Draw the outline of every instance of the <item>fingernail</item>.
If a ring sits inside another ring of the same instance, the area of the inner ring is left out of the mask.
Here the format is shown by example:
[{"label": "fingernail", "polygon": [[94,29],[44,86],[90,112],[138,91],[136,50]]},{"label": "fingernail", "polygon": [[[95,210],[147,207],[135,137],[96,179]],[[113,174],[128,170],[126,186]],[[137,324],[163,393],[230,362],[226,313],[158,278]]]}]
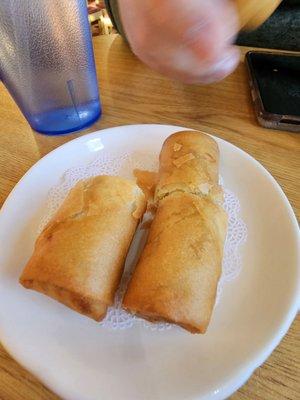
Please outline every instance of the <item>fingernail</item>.
[{"label": "fingernail", "polygon": [[201,83],[204,84],[208,84],[219,81],[223,79],[230,74],[234,70],[238,63],[239,59],[239,53],[238,51],[234,51],[227,55],[223,58],[214,64],[205,74],[201,76]]},{"label": "fingernail", "polygon": [[219,72],[229,73],[234,70],[234,69],[238,63],[239,59],[238,53],[234,51],[235,52],[231,52],[221,59],[214,64],[209,72],[212,74],[221,73]]}]

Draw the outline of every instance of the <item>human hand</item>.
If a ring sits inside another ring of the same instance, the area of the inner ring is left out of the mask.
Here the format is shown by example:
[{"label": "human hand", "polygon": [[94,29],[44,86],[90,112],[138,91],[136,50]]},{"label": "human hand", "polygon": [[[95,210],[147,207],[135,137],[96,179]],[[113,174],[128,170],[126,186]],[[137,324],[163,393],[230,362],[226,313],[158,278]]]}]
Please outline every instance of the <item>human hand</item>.
[{"label": "human hand", "polygon": [[234,4],[229,0],[119,0],[119,7],[122,23],[129,43],[133,51],[142,61],[153,69],[172,78],[180,80],[186,83],[209,83],[223,79],[233,71],[239,62],[239,50],[232,45],[238,30],[238,20]]}]

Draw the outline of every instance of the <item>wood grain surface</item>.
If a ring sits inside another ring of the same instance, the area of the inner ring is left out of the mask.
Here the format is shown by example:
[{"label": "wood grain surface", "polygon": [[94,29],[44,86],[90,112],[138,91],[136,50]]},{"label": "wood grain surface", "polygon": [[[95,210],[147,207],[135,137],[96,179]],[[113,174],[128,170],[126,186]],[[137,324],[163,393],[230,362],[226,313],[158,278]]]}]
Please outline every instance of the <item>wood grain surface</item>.
[{"label": "wood grain surface", "polygon": [[[202,130],[222,138],[238,146],[256,158],[278,181],[291,203],[299,219],[300,213],[300,134],[264,129],[258,125],[255,118],[251,101],[246,69],[242,55],[240,65],[232,75],[222,82],[208,86],[188,86],[165,78],[150,70],[136,59],[118,35],[94,37],[95,57],[103,107],[103,117],[90,128],[79,133],[58,137],[51,137],[40,135],[32,131],[5,88],[0,83],[0,204],[1,206],[13,187],[29,168],[41,157],[61,144],[74,138],[99,129],[126,124],[149,123],[174,124]],[[280,400],[284,399],[295,400],[300,398],[300,337],[300,319],[298,315],[284,339],[265,363],[257,369],[247,383],[230,398],[236,400]],[[44,387],[39,381],[14,361],[0,344],[0,400],[58,400],[57,396]],[[242,49],[243,55],[248,49]]]}]

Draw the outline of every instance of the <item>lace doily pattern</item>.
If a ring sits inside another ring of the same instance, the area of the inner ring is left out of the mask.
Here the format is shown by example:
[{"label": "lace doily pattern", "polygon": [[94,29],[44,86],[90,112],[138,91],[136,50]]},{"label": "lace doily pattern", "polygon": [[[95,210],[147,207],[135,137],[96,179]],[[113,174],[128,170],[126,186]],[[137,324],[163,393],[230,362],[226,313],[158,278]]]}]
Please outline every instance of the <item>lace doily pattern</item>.
[{"label": "lace doily pattern", "polygon": [[[91,163],[67,170],[61,178],[57,185],[51,188],[48,194],[45,210],[40,222],[38,229],[39,234],[62,203],[69,191],[79,180],[102,174],[111,175],[118,175],[127,178],[133,178],[133,170],[137,168],[147,170],[158,170],[158,161],[153,161],[157,158],[147,153],[136,153],[132,154],[124,153],[117,153],[112,155],[101,154]],[[240,204],[238,199],[235,194],[224,187],[224,208],[228,214],[229,220],[227,237],[225,242],[222,275],[218,286],[216,307],[222,294],[222,290],[225,284],[237,277],[241,269],[242,264],[241,253],[241,245],[246,242],[247,234],[247,229],[245,224],[240,217]],[[116,295],[114,307],[110,307],[105,318],[100,325],[109,329],[120,330],[131,328],[134,324],[139,324],[148,329],[158,331],[162,331],[170,329],[174,326],[168,323],[151,323],[130,314],[121,308],[121,303],[130,275],[130,271],[125,268],[125,271],[119,288]],[[219,182],[222,184],[222,177]]]}]

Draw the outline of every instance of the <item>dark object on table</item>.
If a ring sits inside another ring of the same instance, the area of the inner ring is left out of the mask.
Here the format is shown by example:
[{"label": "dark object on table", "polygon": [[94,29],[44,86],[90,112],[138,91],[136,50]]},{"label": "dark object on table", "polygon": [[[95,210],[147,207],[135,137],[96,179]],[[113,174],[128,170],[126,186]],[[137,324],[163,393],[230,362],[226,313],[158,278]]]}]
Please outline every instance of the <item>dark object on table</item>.
[{"label": "dark object on table", "polygon": [[300,56],[293,55],[286,53],[254,52],[247,52],[246,59],[250,75],[251,92],[258,121],[261,125],[268,128],[292,131],[293,132],[300,132]]},{"label": "dark object on table", "polygon": [[285,50],[300,51],[300,0],[285,0],[282,4],[268,20],[256,30],[252,32],[241,32],[237,39],[237,44],[240,45],[267,48],[281,49]]}]

